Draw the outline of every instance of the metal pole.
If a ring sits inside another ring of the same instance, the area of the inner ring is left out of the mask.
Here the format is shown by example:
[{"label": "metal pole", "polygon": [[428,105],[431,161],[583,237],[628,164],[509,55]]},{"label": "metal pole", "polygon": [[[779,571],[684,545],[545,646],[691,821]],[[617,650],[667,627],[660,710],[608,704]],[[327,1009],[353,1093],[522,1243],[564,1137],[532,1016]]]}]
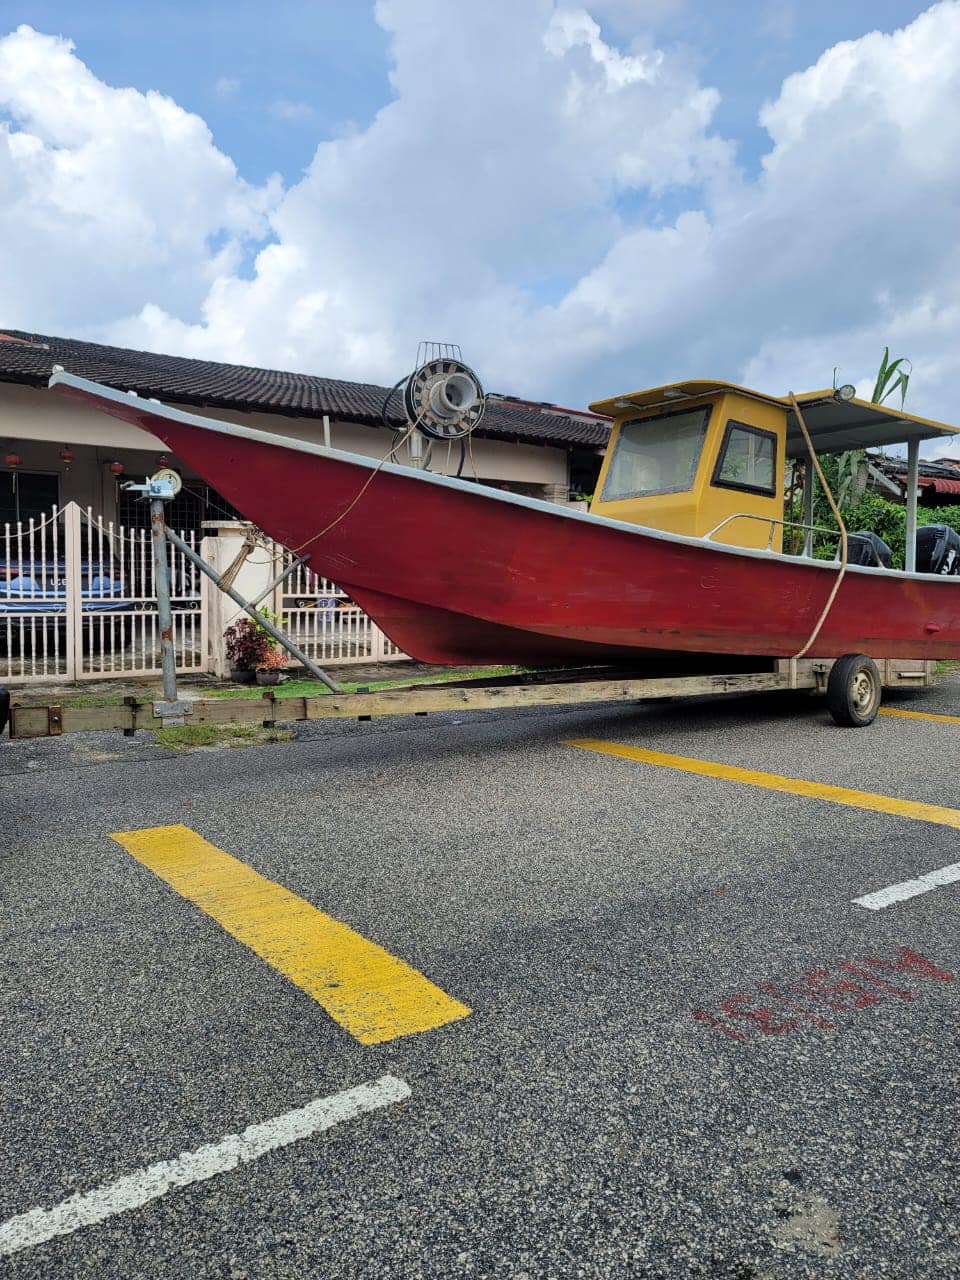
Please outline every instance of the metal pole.
[{"label": "metal pole", "polygon": [[281,574],[274,578],[255,600],[251,602],[254,607],[258,606],[269,595],[292,575],[296,569],[307,563],[311,558],[309,554],[301,558],[296,559]]},{"label": "metal pole", "polygon": [[802,523],[808,527],[804,530],[803,555],[809,558],[813,553],[813,546],[814,532],[812,527],[814,511],[814,472],[812,464],[808,458],[804,465],[803,493],[802,504]]},{"label": "metal pole", "polygon": [[907,488],[906,503],[906,539],[904,564],[907,572],[916,572],[916,547],[919,455],[919,439],[912,439],[908,444]]},{"label": "metal pole", "polygon": [[164,533],[168,540],[236,603],[260,626],[297,660],[303,664],[313,675],[335,693],[343,693],[339,684],[309,658],[287,637],[259,612],[232,587],[225,587],[221,576],[209,565],[185,542],[168,527]]},{"label": "metal pole", "polygon": [[424,464],[423,437],[418,430],[414,430],[411,435],[409,442],[409,449],[410,463],[411,467],[418,469],[422,469]]},{"label": "metal pole", "polygon": [[154,578],[158,612],[164,699],[169,703],[177,702],[176,668],[170,588],[169,565],[165,529],[164,504],[162,500],[153,498],[150,502],[151,532]]}]

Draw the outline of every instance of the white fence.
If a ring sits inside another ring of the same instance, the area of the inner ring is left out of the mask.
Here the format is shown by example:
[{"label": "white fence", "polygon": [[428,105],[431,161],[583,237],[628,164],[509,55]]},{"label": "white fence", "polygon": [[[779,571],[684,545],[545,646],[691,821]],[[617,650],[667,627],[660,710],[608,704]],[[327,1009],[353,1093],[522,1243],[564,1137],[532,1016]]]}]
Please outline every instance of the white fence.
[{"label": "white fence", "polygon": [[[8,685],[147,676],[160,673],[159,634],[150,532],[144,528],[124,528],[71,504],[40,518],[0,526],[0,682]],[[301,566],[265,602],[302,650],[321,665],[383,662],[405,657],[340,589]],[[222,633],[238,611],[181,552],[168,545],[177,671],[226,675]],[[256,548],[239,589],[253,599],[290,563],[290,554],[274,544]],[[180,537],[222,570],[236,552],[236,535],[244,526],[232,526],[233,537],[200,536],[197,531],[179,530]]]},{"label": "white fence", "polygon": [[[303,652],[321,666],[354,663],[373,663],[401,659],[406,657],[384,634],[335,584],[310,572],[308,566],[300,565],[275,593],[273,609],[283,620],[284,629]],[[292,563],[291,553],[281,550],[277,562],[277,574]]]},{"label": "white fence", "polygon": [[[42,518],[0,528],[0,681],[12,684],[148,675],[160,670],[159,641],[150,531],[127,528],[104,521],[73,503]],[[179,672],[204,671],[208,646],[200,575],[185,557],[169,548],[177,668]],[[180,534],[192,546],[199,540],[190,530]]]}]

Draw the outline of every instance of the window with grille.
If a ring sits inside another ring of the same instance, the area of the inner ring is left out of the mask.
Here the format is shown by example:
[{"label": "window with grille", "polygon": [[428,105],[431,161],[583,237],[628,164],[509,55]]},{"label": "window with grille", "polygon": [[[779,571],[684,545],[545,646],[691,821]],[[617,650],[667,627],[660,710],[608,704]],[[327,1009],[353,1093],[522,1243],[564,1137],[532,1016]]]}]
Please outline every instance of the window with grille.
[{"label": "window with grille", "polygon": [[[174,530],[191,530],[200,533],[203,522],[214,520],[241,520],[245,518],[236,508],[209,486],[201,482],[187,481],[176,498],[164,504],[166,523]],[[118,522],[127,528],[150,528],[149,502],[140,500],[140,496],[121,489],[118,494]]]}]

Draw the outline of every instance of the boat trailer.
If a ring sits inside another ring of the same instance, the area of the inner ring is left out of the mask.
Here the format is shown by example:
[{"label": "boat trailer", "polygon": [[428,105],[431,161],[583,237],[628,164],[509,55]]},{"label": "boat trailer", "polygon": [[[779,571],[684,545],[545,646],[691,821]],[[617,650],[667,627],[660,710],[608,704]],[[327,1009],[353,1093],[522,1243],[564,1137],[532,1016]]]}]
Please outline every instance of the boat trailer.
[{"label": "boat trailer", "polygon": [[[934,683],[936,663],[922,660],[887,659],[875,662],[861,654],[837,659],[771,659],[768,671],[700,673],[637,678],[630,672],[599,668],[535,672],[349,693],[283,697],[268,689],[259,699],[199,699],[180,703],[188,724],[212,726],[259,725],[267,728],[293,722],[343,719],[365,721],[381,717],[454,712],[653,701],[706,696],[804,691],[826,695],[829,709],[837,723],[860,727],[873,721],[879,704],[879,687],[924,688]],[[75,707],[61,704],[9,706],[9,729],[12,740],[56,736],[67,733],[118,730],[131,737],[137,730],[157,730],[170,723],[167,703],[127,697],[121,706]],[[862,700],[865,670],[867,701]],[[4,700],[0,695],[0,733]]]},{"label": "boat trailer", "polygon": [[[405,687],[347,693],[256,608],[262,599],[247,601],[232,587],[236,563],[221,576],[165,524],[164,505],[176,496],[180,477],[165,469],[138,486],[129,481],[124,487],[139,492],[150,507],[154,576],[158,608],[164,698],[144,701],[129,695],[120,706],[12,705],[9,693],[0,687],[0,735],[8,720],[11,739],[57,736],[67,733],[119,730],[129,737],[139,731],[190,724],[194,726],[275,725],[294,722],[333,719],[367,721],[384,716],[645,701],[716,695],[807,691],[824,694],[834,721],[843,726],[863,727],[875,719],[884,687],[924,688],[934,682],[937,663],[920,659],[873,659],[863,654],[848,654],[836,659],[805,658],[713,658],[720,671],[676,671],[638,678],[635,668],[588,667],[518,672],[512,675],[414,684]],[[166,545],[171,542],[330,691],[327,695],[279,697],[270,689],[259,699],[185,699],[178,696]],[[766,670],[729,670],[755,662]],[[271,586],[283,581],[288,569]]]}]

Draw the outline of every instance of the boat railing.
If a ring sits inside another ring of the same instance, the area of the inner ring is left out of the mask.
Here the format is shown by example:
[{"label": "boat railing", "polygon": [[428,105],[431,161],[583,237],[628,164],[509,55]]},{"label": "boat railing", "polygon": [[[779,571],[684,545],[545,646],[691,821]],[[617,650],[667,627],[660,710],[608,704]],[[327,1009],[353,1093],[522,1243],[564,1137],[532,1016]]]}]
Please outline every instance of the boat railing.
[{"label": "boat railing", "polygon": [[731,515],[727,517],[703,536],[704,540],[709,541],[714,539],[715,535],[731,523],[737,520],[753,520],[769,525],[769,535],[765,550],[773,551],[773,539],[777,527],[803,530],[812,542],[813,533],[820,533],[839,539],[841,534],[838,530],[801,522],[790,521],[744,512]]}]

